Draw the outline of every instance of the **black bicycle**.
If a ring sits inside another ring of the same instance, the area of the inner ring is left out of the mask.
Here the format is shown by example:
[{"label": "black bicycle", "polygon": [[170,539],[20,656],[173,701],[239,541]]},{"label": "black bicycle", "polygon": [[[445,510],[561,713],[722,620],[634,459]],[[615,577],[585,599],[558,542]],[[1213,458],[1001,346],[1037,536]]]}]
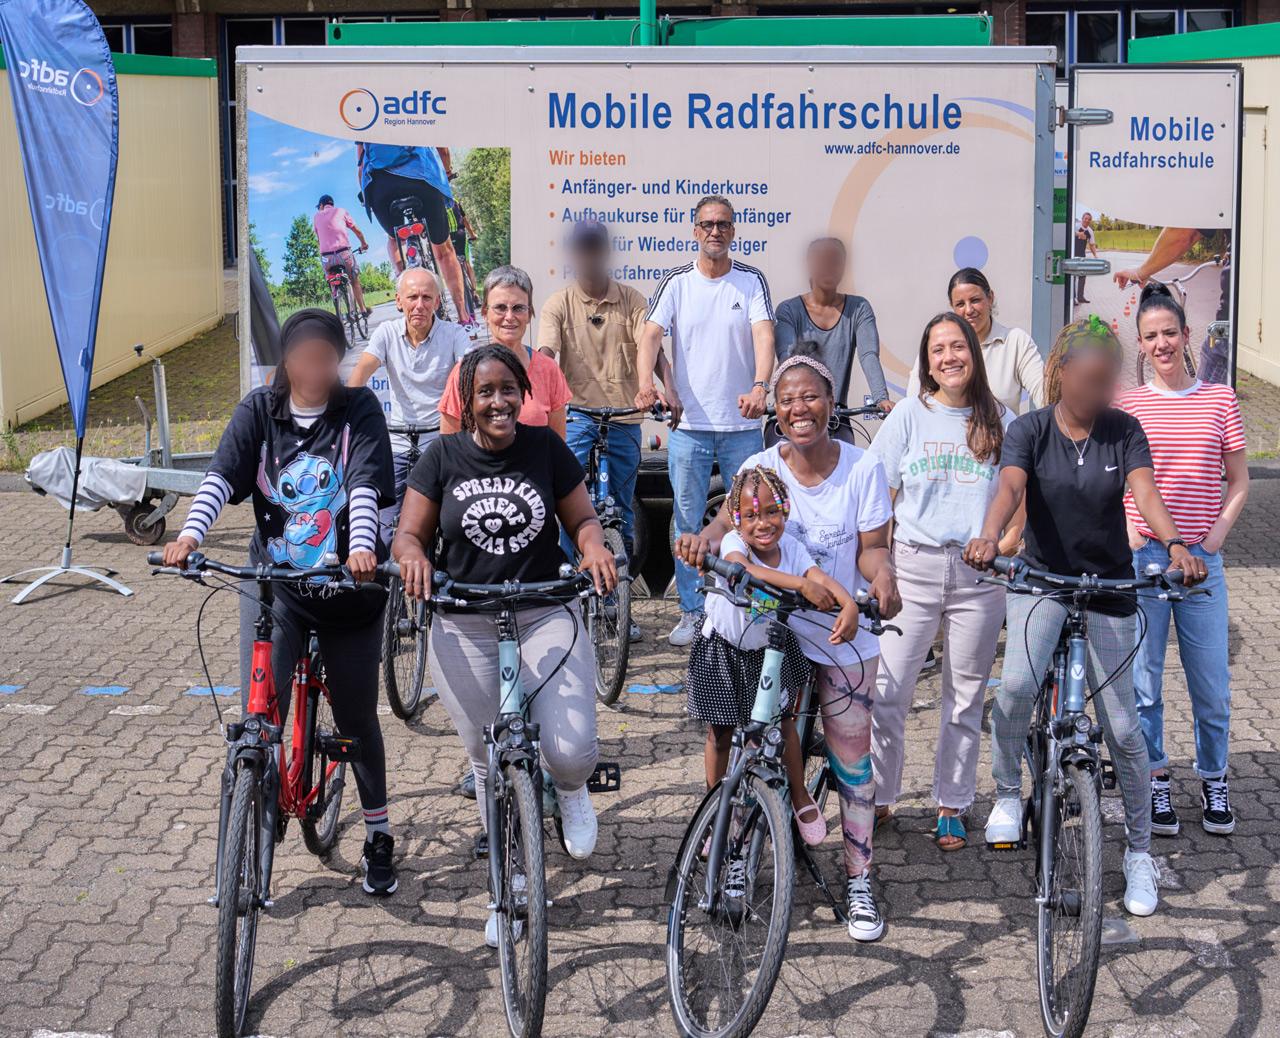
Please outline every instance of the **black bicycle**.
[{"label": "black bicycle", "polygon": [[355,250],[346,249],[322,254],[326,280],[331,289],[331,300],[336,316],[344,324],[349,344],[354,346],[359,339],[367,339],[369,335],[368,319],[364,311],[356,306],[353,285],[343,258],[343,253],[364,253],[367,247],[361,247]]},{"label": "black bicycle", "polygon": [[[597,697],[601,703],[610,706],[617,701],[624,685],[629,655],[631,619],[631,593],[629,564],[619,564],[618,585],[612,594],[603,598],[593,598],[587,603],[586,622],[595,655],[596,671],[595,681]],[[571,415],[578,415],[595,423],[598,431],[590,447],[585,468],[585,484],[603,528],[606,548],[617,558],[627,559],[623,536],[621,512],[611,490],[608,445],[609,431],[619,418],[652,412],[645,408],[595,408],[570,405],[567,409]]]},{"label": "black bicycle", "polygon": [[[727,774],[704,798],[686,830],[665,891],[669,903],[666,950],[667,988],[676,1027],[682,1038],[743,1038],[751,1033],[766,1008],[778,976],[788,938],[794,886],[795,848],[799,844],[817,883],[826,892],[842,922],[848,919],[801,841],[794,836],[783,759],[781,676],[786,626],[795,612],[812,608],[800,594],[774,587],[750,576],[744,566],[707,555],[703,567],[725,578],[730,590],[714,587],[704,589],[768,618],[768,643],[749,724],[734,728]],[[877,636],[895,628],[880,621],[877,602],[863,594],[858,598],[859,610],[869,621],[868,629]],[[819,773],[812,790],[824,798],[832,782],[830,772]],[[743,589],[753,593],[751,600],[742,596]]]},{"label": "black bicycle", "polygon": [[[542,689],[525,690],[520,675],[520,647],[515,610],[519,604],[565,604],[594,596],[591,576],[563,565],[560,580],[492,585],[455,583],[445,571],[434,571],[432,602],[454,608],[478,607],[493,617],[498,632],[499,709],[492,725],[486,726],[487,774],[484,811],[487,818],[489,890],[498,920],[501,984],[509,1030],[517,1038],[530,1038],[541,1033],[547,987],[547,939],[544,819],[552,818],[563,846],[554,785],[544,777],[539,750],[540,729],[529,717],[529,706]],[[593,792],[612,792],[620,788],[620,773],[616,764],[600,762],[586,788]],[[565,647],[564,659],[572,652],[572,645]]]},{"label": "black bicycle", "polygon": [[1117,676],[1113,673],[1094,692],[1085,694],[1088,659],[1088,608],[1095,597],[1129,595],[1154,589],[1160,597],[1176,601],[1203,590],[1182,589],[1182,572],[1151,565],[1141,578],[1115,580],[1055,574],[1031,568],[1021,560],[997,556],[992,567],[1009,579],[982,577],[983,581],[1005,585],[1010,592],[1059,601],[1067,610],[1051,666],[1041,686],[1026,743],[1033,789],[1024,807],[1022,836],[1019,842],[988,844],[993,851],[1026,848],[1029,834],[1036,851],[1035,897],[1038,908],[1037,971],[1043,1025],[1050,1038],[1076,1038],[1083,1033],[1091,1008],[1098,965],[1102,923],[1102,833],[1101,788],[1115,786],[1114,771],[1098,750],[1104,733],[1087,712],[1087,702]]},{"label": "black bicycle", "polygon": [[[424,684],[427,661],[430,614],[427,604],[408,597],[398,576],[393,576],[388,583],[388,601],[384,615],[381,654],[383,682],[389,706],[396,717],[407,722],[436,697],[434,691],[427,694],[424,701]],[[388,433],[404,435],[409,441],[408,459],[411,467],[421,455],[419,444],[421,437],[437,431],[438,427],[410,424],[388,426]]]}]

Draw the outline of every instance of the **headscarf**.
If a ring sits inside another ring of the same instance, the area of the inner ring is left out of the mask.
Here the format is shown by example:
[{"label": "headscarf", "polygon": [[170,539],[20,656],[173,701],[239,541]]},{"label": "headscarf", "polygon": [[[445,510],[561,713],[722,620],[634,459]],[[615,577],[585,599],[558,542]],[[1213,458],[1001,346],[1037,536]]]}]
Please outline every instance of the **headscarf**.
[{"label": "headscarf", "polygon": [[333,312],[318,308],[306,308],[295,313],[285,320],[280,330],[280,359],[272,380],[272,386],[278,392],[287,392],[289,386],[285,368],[285,360],[291,348],[303,341],[321,339],[331,344],[340,359],[345,356],[348,346],[344,325]]}]

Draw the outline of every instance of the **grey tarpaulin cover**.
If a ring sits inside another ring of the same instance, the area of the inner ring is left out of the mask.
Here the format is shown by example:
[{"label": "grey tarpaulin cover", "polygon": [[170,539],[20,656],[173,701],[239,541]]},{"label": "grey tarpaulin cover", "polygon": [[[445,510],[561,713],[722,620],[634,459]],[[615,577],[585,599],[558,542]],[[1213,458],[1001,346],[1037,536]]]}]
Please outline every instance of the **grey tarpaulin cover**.
[{"label": "grey tarpaulin cover", "polygon": [[[141,500],[146,490],[146,471],[140,467],[112,459],[82,456],[80,481],[77,493],[77,510],[95,511],[106,505],[135,503]],[[26,471],[26,478],[33,486],[55,498],[64,507],[70,506],[76,452],[67,446],[48,450],[33,457]]]}]

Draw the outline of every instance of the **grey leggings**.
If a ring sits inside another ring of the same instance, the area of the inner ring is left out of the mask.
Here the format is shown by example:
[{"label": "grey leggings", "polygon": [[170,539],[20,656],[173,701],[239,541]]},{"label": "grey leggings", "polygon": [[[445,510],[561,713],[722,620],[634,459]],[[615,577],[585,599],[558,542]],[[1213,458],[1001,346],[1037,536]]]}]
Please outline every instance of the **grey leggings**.
[{"label": "grey leggings", "polygon": [[[992,768],[998,797],[1020,797],[1025,744],[1037,691],[1052,662],[1053,651],[1068,613],[1065,606],[1056,601],[1018,593],[1007,595],[1007,633],[1002,680],[992,713]],[[1137,853],[1149,850],[1151,810],[1148,758],[1138,717],[1131,671],[1128,666],[1093,701],[1117,775],[1124,806],[1129,847]],[[1133,651],[1137,618],[1111,616],[1089,611],[1087,685],[1092,691],[1111,676]]]},{"label": "grey leggings", "polygon": [[[572,616],[560,605],[521,610],[516,613],[521,659],[521,682],[527,696],[550,678],[529,707],[530,719],[539,725],[542,759],[557,788],[568,792],[582,787],[595,769],[597,754],[596,703],[594,685],[594,659],[585,626],[575,605]],[[430,664],[435,685],[470,758],[477,783],[477,798],[483,820],[484,786],[487,770],[484,727],[493,723],[497,713],[499,681],[496,620],[493,615],[438,611],[433,618],[429,641]]]}]

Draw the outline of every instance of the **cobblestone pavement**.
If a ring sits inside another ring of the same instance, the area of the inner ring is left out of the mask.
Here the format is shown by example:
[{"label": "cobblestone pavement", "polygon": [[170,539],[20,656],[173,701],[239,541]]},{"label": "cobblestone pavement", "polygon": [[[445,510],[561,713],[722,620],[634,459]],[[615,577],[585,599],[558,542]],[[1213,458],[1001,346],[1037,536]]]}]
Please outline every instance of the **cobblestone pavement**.
[{"label": "cobblestone pavement", "polygon": [[[142,550],[125,543],[117,516],[106,511],[85,517],[75,547],[83,561],[113,563],[138,594],[127,601],[96,590],[46,590],[29,606],[0,605],[0,686],[0,742],[9,777],[0,786],[0,1035],[206,1036],[212,1034],[213,909],[209,908],[221,747],[210,698],[185,693],[203,684],[193,632],[198,589],[147,575]],[[474,806],[454,795],[463,757],[437,703],[411,729],[385,716],[401,887],[389,901],[366,899],[355,880],[362,836],[352,796],[335,853],[317,861],[291,828],[276,858],[275,908],[261,925],[249,1029],[273,1036],[503,1035],[495,954],[483,948],[484,874],[468,853],[478,825]],[[1280,613],[1280,552],[1274,537],[1280,481],[1258,481],[1229,558],[1236,707],[1232,775],[1240,826],[1229,840],[1205,835],[1198,826],[1185,689],[1171,657],[1169,733],[1184,834],[1156,842],[1164,877],[1160,913],[1142,920],[1123,917],[1119,801],[1107,799],[1106,912],[1111,922],[1089,1031],[1117,1037],[1277,1034],[1279,879],[1274,698],[1280,662],[1275,632]],[[759,1035],[1038,1035],[1030,862],[1025,854],[991,855],[979,846],[943,856],[929,840],[929,747],[937,722],[937,677],[922,682],[911,717],[906,799],[895,823],[876,838],[876,861],[888,930],[881,943],[857,947],[835,924],[810,883],[800,885],[785,968]],[[631,694],[599,717],[603,756],[623,764],[623,791],[598,798],[602,834],[593,860],[574,864],[550,841],[551,941],[547,1035],[647,1037],[674,1033],[663,984],[664,883],[686,819],[701,795],[701,741],[676,694]],[[0,572],[55,557],[64,515],[53,503],[25,494],[0,492]],[[649,600],[637,608],[649,637],[636,655],[631,679],[642,686],[678,683],[682,661],[656,638],[671,623],[671,604]],[[218,596],[207,610],[205,641],[214,683],[236,685],[231,596]],[[243,549],[249,516],[239,508],[214,532],[209,550],[229,557]],[[974,828],[986,817],[991,787],[985,756]],[[834,836],[821,852],[834,869],[839,848]],[[119,695],[83,692],[123,685]]]}]

